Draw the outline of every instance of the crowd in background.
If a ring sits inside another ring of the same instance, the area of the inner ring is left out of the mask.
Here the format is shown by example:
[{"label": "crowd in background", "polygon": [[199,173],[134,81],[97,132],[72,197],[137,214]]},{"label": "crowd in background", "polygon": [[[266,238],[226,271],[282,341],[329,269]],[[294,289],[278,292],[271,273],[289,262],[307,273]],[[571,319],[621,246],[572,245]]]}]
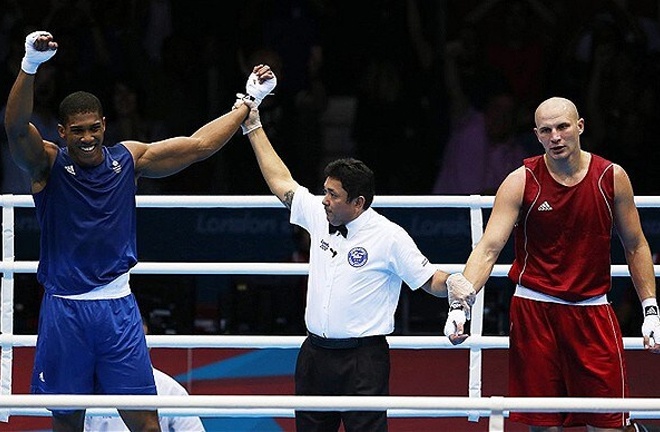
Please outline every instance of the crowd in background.
[{"label": "crowd in background", "polygon": [[[532,132],[534,107],[547,96],[558,95],[574,99],[586,121],[585,146],[629,168],[636,194],[658,194],[655,166],[660,160],[653,130],[660,117],[660,12],[658,3],[617,0],[525,0],[449,1],[247,0],[239,2],[148,0],[5,0],[0,7],[0,97],[5,100],[22,58],[25,35],[35,29],[46,29],[56,36],[61,46],[40,86],[36,101],[39,121],[56,126],[56,108],[63,95],[81,89],[92,91],[104,101],[108,123],[108,144],[127,138],[151,141],[166,136],[191,133],[195,126],[227,110],[252,64],[269,63],[281,79],[277,92],[262,108],[262,117],[276,146],[302,184],[322,184],[315,161],[323,162],[331,136],[328,108],[337,98],[352,100],[348,150],[375,169],[378,194],[491,193],[507,171],[520,164],[520,157],[541,152]],[[247,147],[238,141],[207,161],[166,180],[143,182],[142,193],[185,194],[267,194]],[[470,174],[469,181],[446,182],[457,168]],[[20,191],[11,176],[4,175],[3,191]]]}]

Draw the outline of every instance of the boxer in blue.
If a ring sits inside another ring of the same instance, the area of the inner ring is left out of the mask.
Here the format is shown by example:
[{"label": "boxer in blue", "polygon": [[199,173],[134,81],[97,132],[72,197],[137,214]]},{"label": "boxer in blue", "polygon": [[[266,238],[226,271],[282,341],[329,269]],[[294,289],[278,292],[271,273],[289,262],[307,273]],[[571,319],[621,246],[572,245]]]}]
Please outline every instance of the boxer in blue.
[{"label": "boxer in blue", "polygon": [[[37,344],[31,392],[42,394],[157,394],[139,310],[129,284],[129,271],[137,263],[135,194],[139,177],[162,177],[176,173],[194,163],[206,159],[222,148],[237,130],[248,113],[248,107],[237,108],[204,125],[189,137],[176,137],[153,143],[126,141],[104,146],[105,119],[101,103],[93,94],[79,91],[67,96],[60,105],[58,132],[66,144],[64,149],[45,139],[29,120],[32,114],[35,75],[39,66],[56,54],[58,46],[52,35],[45,31],[36,31],[26,37],[24,58],[6,105],[5,123],[10,150],[15,163],[29,174],[36,212],[41,231],[39,266],[37,276],[45,291],[40,313]],[[121,417],[131,431],[160,431],[157,410],[120,410]],[[258,103],[275,88],[276,81],[268,67],[253,71],[248,80],[245,91]],[[53,431],[83,431],[85,410],[53,410]]]}]

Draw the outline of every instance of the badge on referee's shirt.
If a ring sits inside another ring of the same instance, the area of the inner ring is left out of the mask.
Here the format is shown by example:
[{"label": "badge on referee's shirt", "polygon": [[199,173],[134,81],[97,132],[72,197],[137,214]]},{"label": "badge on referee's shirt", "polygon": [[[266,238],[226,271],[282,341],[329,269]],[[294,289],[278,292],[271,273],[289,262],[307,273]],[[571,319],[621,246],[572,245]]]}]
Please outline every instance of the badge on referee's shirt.
[{"label": "badge on referee's shirt", "polygon": [[368,259],[368,252],[362,247],[354,247],[349,251],[348,256],[348,261],[351,266],[356,267],[362,267],[367,263]]}]

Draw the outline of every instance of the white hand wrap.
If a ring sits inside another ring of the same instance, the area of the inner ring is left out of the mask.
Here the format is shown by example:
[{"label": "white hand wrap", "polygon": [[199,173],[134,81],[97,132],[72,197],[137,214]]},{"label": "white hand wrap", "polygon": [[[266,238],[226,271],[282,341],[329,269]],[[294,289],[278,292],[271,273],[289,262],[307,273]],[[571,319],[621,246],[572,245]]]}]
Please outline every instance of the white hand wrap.
[{"label": "white hand wrap", "polygon": [[471,319],[470,310],[476,299],[476,292],[473,285],[464,277],[462,273],[454,273],[449,276],[446,283],[448,290],[448,301],[450,305],[456,302],[460,303],[464,311],[467,320]]},{"label": "white hand wrap", "polygon": [[43,36],[51,36],[51,34],[45,31],[36,31],[31,33],[26,37],[25,44],[25,54],[22,60],[21,69],[28,74],[36,74],[38,67],[45,62],[54,56],[57,50],[50,48],[42,51],[37,49],[34,44],[38,37]]},{"label": "white hand wrap", "polygon": [[455,302],[450,304],[449,311],[446,322],[444,328],[444,332],[445,336],[456,335],[464,334],[463,333],[464,326],[468,319],[466,313],[462,306],[459,302]]},{"label": "white hand wrap", "polygon": [[255,73],[251,73],[247,80],[246,87],[246,93],[253,99],[256,104],[255,108],[258,107],[261,102],[265,97],[269,95],[276,86],[277,82],[277,77],[273,74],[272,78],[264,80],[263,82],[259,82],[259,78]]},{"label": "white hand wrap", "polygon": [[236,94],[237,99],[232,109],[236,109],[238,107],[242,105],[246,105],[250,110],[247,117],[240,126],[244,136],[251,132],[262,127],[260,120],[259,112],[257,108],[254,100],[241,93]]},{"label": "white hand wrap", "polygon": [[660,321],[657,301],[654,297],[643,300],[642,305],[644,312],[644,319],[642,327],[642,333],[645,339],[649,338],[649,346],[653,346],[656,344],[660,344]]}]

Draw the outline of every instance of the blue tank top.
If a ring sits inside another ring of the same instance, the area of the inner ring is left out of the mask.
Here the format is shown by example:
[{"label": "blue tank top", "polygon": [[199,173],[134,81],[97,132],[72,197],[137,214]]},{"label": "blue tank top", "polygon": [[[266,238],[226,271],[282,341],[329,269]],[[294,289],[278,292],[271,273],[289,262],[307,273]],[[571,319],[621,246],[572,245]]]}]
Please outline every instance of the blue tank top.
[{"label": "blue tank top", "polygon": [[118,144],[112,147],[103,147],[104,161],[96,167],[81,167],[73,162],[66,148],[60,148],[44,189],[33,195],[38,223],[41,229],[40,254],[37,277],[47,293],[61,295],[81,294],[108,283],[131,269],[137,262],[136,239],[136,210],[135,199],[136,189],[133,157],[124,145]]}]

